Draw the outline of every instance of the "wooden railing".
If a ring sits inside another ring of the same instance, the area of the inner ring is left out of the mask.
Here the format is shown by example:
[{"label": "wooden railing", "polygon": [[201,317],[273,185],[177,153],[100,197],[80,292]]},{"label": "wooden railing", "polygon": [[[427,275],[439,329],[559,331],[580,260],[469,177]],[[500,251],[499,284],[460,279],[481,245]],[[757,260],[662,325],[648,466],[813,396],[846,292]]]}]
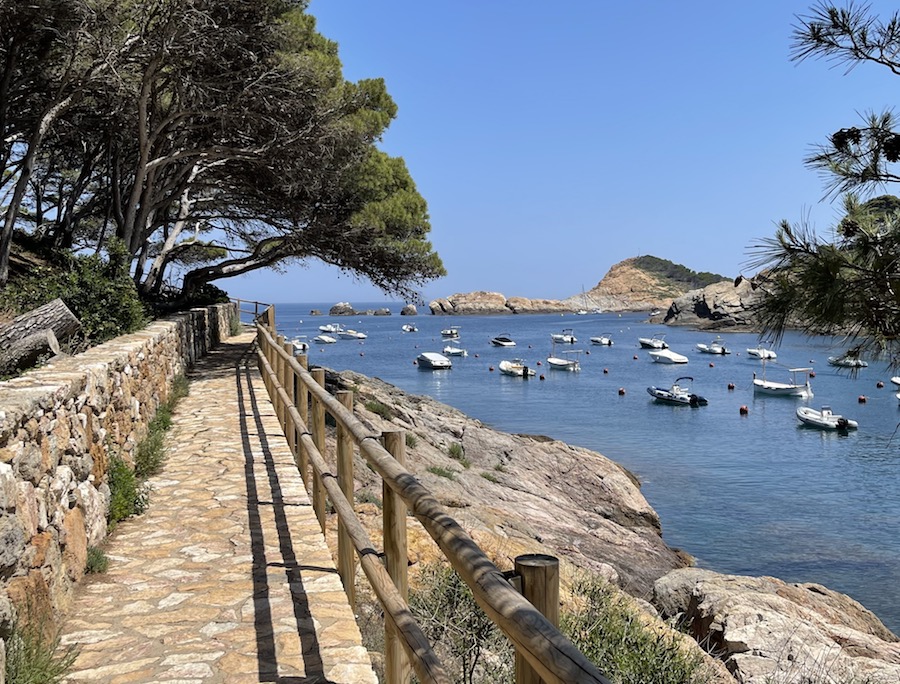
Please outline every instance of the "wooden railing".
[{"label": "wooden railing", "polygon": [[238,315],[238,319],[243,323],[241,316],[243,314],[251,317],[250,323],[255,325],[258,322],[262,321],[269,329],[274,330],[275,322],[275,310],[274,306],[269,304],[252,300],[245,300],[233,298],[230,301],[236,304]]},{"label": "wooden railing", "polygon": [[[327,497],[338,517],[338,568],[349,602],[355,607],[356,556],[385,614],[385,679],[392,684],[409,682],[411,668],[422,683],[451,681],[408,607],[406,511],[412,512],[439,547],[486,614],[511,641],[516,651],[516,682],[534,684],[610,683],[594,665],[558,630],[558,561],[545,556],[521,557],[516,562],[522,593],[514,588],[507,577],[405,466],[405,433],[401,431],[374,433],[353,414],[353,392],[342,391],[333,396],[326,391],[324,368],[309,369],[306,355],[294,357],[292,345],[276,334],[273,313],[256,313],[259,367],[304,483],[311,491],[313,507],[324,534]],[[357,516],[353,504],[353,460],[354,448],[383,481],[384,564]],[[326,461],[325,413],[332,415],[336,426],[335,468]],[[557,588],[547,599],[540,577],[548,578]],[[545,605],[546,617],[525,596]]]}]

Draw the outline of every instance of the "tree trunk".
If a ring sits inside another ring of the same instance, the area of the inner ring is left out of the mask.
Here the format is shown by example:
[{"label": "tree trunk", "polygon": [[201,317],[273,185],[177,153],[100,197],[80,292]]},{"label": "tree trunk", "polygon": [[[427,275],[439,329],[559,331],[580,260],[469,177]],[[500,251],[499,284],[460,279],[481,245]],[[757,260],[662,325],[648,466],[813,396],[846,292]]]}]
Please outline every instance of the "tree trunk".
[{"label": "tree trunk", "polygon": [[59,353],[58,340],[66,340],[81,328],[80,322],[72,313],[61,299],[57,299],[18,317],[8,324],[0,328],[0,372],[5,374],[32,365],[39,356],[48,352]]}]

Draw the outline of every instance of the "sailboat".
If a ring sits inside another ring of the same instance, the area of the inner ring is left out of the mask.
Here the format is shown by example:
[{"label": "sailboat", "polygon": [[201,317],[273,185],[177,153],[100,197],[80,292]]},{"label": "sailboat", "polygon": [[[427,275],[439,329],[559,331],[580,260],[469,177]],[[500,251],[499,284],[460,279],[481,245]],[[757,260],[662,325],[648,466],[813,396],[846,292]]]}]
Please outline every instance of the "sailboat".
[{"label": "sailboat", "polygon": [[588,315],[587,306],[587,300],[585,291],[582,285],[582,308],[575,312],[576,315]]}]

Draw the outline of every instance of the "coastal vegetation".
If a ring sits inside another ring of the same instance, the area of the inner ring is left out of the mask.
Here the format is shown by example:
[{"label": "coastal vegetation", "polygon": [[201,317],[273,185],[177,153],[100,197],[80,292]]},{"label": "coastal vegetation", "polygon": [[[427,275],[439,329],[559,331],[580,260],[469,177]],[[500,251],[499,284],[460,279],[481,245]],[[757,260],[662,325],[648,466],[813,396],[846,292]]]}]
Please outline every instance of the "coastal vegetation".
[{"label": "coastal vegetation", "polygon": [[30,242],[56,269],[65,255],[92,256],[128,275],[142,301],[188,301],[217,280],[288,262],[319,259],[366,278],[388,292],[402,294],[445,271],[427,239],[430,228],[426,204],[401,158],[387,156],[376,145],[398,111],[380,78],[350,82],[343,79],[337,44],[318,33],[304,0],[161,2],[154,0],[106,4],[101,11],[89,0],[37,0],[27,3],[4,3],[0,9],[0,190],[0,290],[9,282],[14,241]]},{"label": "coastal vegetation", "polygon": [[57,684],[63,681],[70,671],[78,653],[77,648],[61,646],[59,636],[53,627],[49,616],[33,616],[27,620],[21,619],[14,621],[11,633],[5,640],[5,681],[11,684]]},{"label": "coastal vegetation", "polygon": [[[757,312],[765,335],[780,339],[788,328],[796,326],[811,334],[844,334],[857,344],[850,354],[888,352],[895,367],[900,365],[900,269],[900,200],[890,195],[870,196],[899,181],[900,133],[896,115],[890,110],[863,113],[861,123],[838,129],[804,161],[826,179],[826,197],[843,196],[844,213],[830,240],[823,239],[805,222],[780,221],[775,235],[754,245],[752,267],[765,269],[751,280],[764,292]],[[869,4],[850,4],[843,8],[824,2],[813,7],[808,15],[801,17],[793,32],[793,60],[801,62],[812,57],[846,65],[847,69],[870,63],[900,74],[900,11],[884,19],[873,14]]]},{"label": "coastal vegetation", "polygon": [[691,289],[701,288],[728,279],[720,275],[708,272],[696,272],[680,264],[651,255],[645,255],[633,259],[634,266],[650,274],[656,275],[678,283],[687,285]]}]

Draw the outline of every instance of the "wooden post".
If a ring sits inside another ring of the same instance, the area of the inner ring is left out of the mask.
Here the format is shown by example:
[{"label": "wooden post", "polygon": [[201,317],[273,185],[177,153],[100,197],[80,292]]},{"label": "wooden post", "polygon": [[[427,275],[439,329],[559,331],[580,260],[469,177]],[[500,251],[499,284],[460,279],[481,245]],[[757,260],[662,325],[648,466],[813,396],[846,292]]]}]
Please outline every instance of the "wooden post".
[{"label": "wooden post", "polygon": [[274,305],[269,305],[266,311],[266,324],[271,334],[276,335],[275,310]]},{"label": "wooden post", "polygon": [[[383,538],[386,567],[388,572],[404,601],[408,601],[408,554],[407,545],[406,506],[402,499],[383,481],[382,503],[383,517]],[[385,620],[385,675],[386,681],[404,684],[410,681],[411,673],[410,664],[397,635],[396,628],[390,620]],[[382,438],[385,448],[399,464],[405,465],[405,431],[383,432]]]},{"label": "wooden post", "polygon": [[[353,465],[354,443],[352,433],[348,430],[338,420],[336,437],[337,447],[337,468],[338,482],[345,497],[352,506],[354,505],[354,482]],[[338,523],[338,568],[351,609],[355,611],[355,586],[356,564],[355,550],[345,524],[339,518]],[[335,396],[342,405],[352,412],[353,408],[353,391],[338,391]]]},{"label": "wooden post", "polygon": [[[555,626],[559,626],[559,559],[553,556],[542,554],[526,554],[515,558],[515,570],[521,581],[521,591],[524,597]],[[515,684],[542,684],[544,681],[517,651],[515,660],[516,670]]]},{"label": "wooden post", "polygon": [[[290,416],[289,407],[285,407],[285,432],[290,451],[296,462],[296,426]],[[296,406],[295,396],[295,374],[290,364],[285,362],[284,367],[284,373],[285,379],[283,383],[290,402],[290,406]],[[293,357],[293,344],[287,340],[283,346],[285,352]]]},{"label": "wooden post", "polygon": [[[297,375],[297,391],[295,395],[295,399],[302,422],[305,430],[309,427],[309,392],[302,378]],[[309,488],[308,465],[308,458],[301,441],[298,447],[296,466],[300,469],[301,477],[305,487]],[[308,356],[304,354],[297,357],[297,360],[301,367],[308,370]]]},{"label": "wooden post", "polygon": [[[284,387],[284,374],[285,362],[278,350],[284,346],[284,337],[278,334],[275,338],[275,344],[272,349],[273,361],[273,368],[275,372],[275,376],[278,384]],[[286,408],[276,392],[271,398],[274,404],[276,411],[276,415],[283,432],[285,432],[286,420]]]},{"label": "wooden post", "polygon": [[[324,459],[325,453],[325,405],[313,395],[312,400],[312,435],[315,446]],[[313,507],[319,521],[323,534],[325,531],[325,519],[326,503],[325,494],[320,475],[313,468],[312,475],[313,484],[312,489]],[[316,383],[324,388],[325,382],[325,368],[315,368],[311,373]]]}]

